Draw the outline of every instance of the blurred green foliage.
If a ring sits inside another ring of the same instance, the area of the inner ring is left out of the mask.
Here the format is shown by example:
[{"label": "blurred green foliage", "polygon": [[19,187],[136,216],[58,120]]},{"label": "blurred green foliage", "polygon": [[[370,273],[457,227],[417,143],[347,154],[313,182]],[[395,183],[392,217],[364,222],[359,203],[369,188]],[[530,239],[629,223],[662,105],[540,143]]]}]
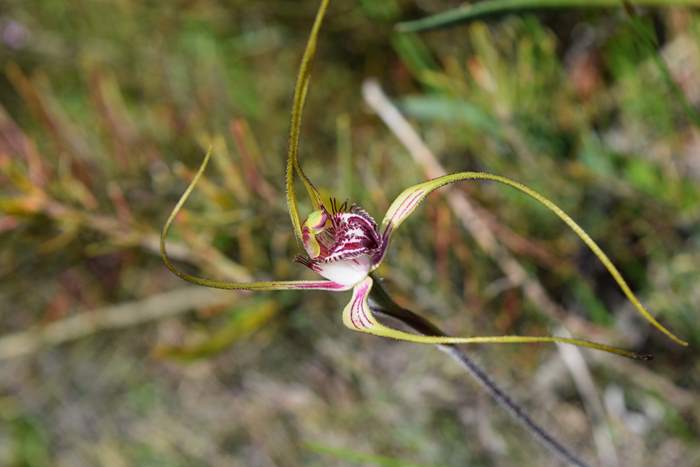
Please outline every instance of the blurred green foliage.
[{"label": "blurred green foliage", "polygon": [[[3,335],[98,312],[106,305],[139,300],[184,285],[163,267],[157,255],[157,231],[210,143],[217,157],[174,231],[173,250],[182,264],[207,275],[235,280],[309,276],[291,261],[297,250],[288,222],[283,191],[284,160],[294,75],[316,6],[316,1],[264,1],[6,0],[0,7],[0,285]],[[527,183],[557,201],[599,241],[657,317],[699,346],[700,214],[700,134],[693,116],[700,100],[700,18],[694,8],[639,9],[640,20],[620,8],[566,10],[500,15],[425,34],[397,34],[394,22],[444,11],[456,2],[390,1],[333,2],[322,36],[305,117],[301,151],[305,171],[328,193],[350,198],[378,216],[401,190],[425,177],[390,133],[361,103],[360,85],[366,77],[377,76],[449,171],[486,170]],[[286,292],[253,297],[232,293],[228,302],[124,330],[109,331],[23,357],[0,360],[0,464],[16,466],[79,465],[403,465],[401,459],[423,465],[546,465],[550,457],[466,382],[460,371],[431,349],[346,333],[339,321],[344,295]],[[558,219],[520,195],[488,184],[459,187],[482,207],[490,228],[561,305],[590,322],[591,336],[614,332],[623,344],[656,354],[648,369],[612,362],[589,362],[603,396],[621,465],[698,465],[700,367],[694,351],[674,347],[635,318],[605,271]],[[425,312],[454,334],[548,334],[554,324],[516,288],[503,287],[503,273],[465,232],[438,194],[401,231],[381,275],[403,304]],[[538,346],[473,348],[496,378],[507,381],[535,415],[588,457],[595,458],[587,416],[554,347]],[[645,39],[638,24],[653,32],[654,44]],[[559,378],[543,377],[557,367]],[[611,394],[624,393],[622,406]]]}]

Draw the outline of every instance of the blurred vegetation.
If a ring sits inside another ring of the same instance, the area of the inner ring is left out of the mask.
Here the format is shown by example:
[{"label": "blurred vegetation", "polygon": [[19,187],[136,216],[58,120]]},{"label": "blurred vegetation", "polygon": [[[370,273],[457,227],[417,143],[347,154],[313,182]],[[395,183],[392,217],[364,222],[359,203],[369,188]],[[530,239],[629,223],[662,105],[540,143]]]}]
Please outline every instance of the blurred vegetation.
[{"label": "blurred vegetation", "polygon": [[[232,280],[312,277],[291,260],[297,252],[285,208],[283,175],[288,119],[295,73],[317,2],[217,0],[142,2],[131,0],[5,0],[0,7],[0,248],[0,420],[0,464],[14,466],[551,465],[554,461],[440,354],[428,348],[348,333],[339,321],[345,296],[315,292],[228,293],[193,306],[168,295],[186,286],[164,268],[157,254],[158,231],[209,144],[214,144],[215,162],[175,227],[172,256],[204,274]],[[700,465],[700,368],[694,348],[700,345],[700,128],[700,16],[694,8],[512,11],[428,33],[396,33],[396,22],[428,16],[456,6],[454,1],[333,2],[314,69],[302,140],[302,160],[309,177],[340,198],[348,197],[379,218],[395,195],[425,177],[388,130],[361,102],[361,81],[376,76],[416,125],[448,171],[485,170],[520,180],[557,201],[598,240],[660,320],[692,343],[689,349],[676,347],[637,318],[601,265],[555,217],[518,194],[486,183],[459,187],[480,205],[491,230],[567,312],[588,321],[590,335],[656,355],[648,365],[601,357],[589,360],[621,465]],[[556,325],[516,288],[503,285],[503,273],[462,228],[441,196],[435,194],[404,228],[381,271],[390,290],[407,306],[427,313],[453,334],[549,334]],[[496,346],[472,348],[482,362],[539,419],[588,459],[596,458],[589,420],[576,387],[554,346]],[[119,325],[109,320],[95,333],[89,325],[114,304],[124,304],[134,320]],[[20,352],[18,336],[39,344],[54,342],[39,329],[59,329],[65,344]],[[174,312],[142,306],[149,297],[162,297]],[[62,322],[84,327],[80,339]]]}]

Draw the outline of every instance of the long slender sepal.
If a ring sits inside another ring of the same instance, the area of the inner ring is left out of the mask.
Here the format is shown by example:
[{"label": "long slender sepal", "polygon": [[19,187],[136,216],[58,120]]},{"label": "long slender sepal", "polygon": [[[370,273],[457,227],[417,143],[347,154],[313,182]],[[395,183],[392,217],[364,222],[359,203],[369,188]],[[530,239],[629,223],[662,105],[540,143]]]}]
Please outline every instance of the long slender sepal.
[{"label": "long slender sepal", "polygon": [[181,278],[192,283],[212,288],[235,290],[287,290],[298,289],[338,291],[347,290],[351,288],[331,281],[264,281],[240,283],[214,280],[195,276],[180,270],[173,264],[168,256],[166,246],[166,239],[172,224],[177,215],[189,197],[205,170],[211,156],[211,148],[210,148],[197,172],[187,188],[173,209],[163,228],[160,239],[160,251],[162,259],[168,269]]},{"label": "long slender sepal", "polygon": [[394,230],[409,216],[429,193],[447,184],[467,180],[488,180],[507,185],[520,191],[531,197],[551,211],[569,226],[597,257],[609,272],[620,288],[639,313],[652,325],[680,345],[687,346],[687,342],[679,338],[658,322],[639,300],[613,263],[592,238],[567,214],[553,202],[534,190],[522,184],[502,176],[479,172],[461,172],[447,175],[412,186],[402,192],[391,205],[386,214],[381,226],[383,239],[382,254],[384,254]]},{"label": "long slender sepal", "polygon": [[478,344],[559,343],[567,344],[594,349],[638,360],[649,360],[651,356],[638,354],[623,349],[589,341],[571,338],[544,336],[545,337],[523,336],[489,336],[469,337],[431,336],[415,334],[391,328],[380,323],[374,315],[368,303],[368,299],[373,283],[372,277],[368,277],[354,286],[352,298],[343,311],[343,323],[350,329],[378,336],[392,338],[398,340],[424,344]]},{"label": "long slender sepal", "polygon": [[303,171],[298,158],[300,131],[303,111],[307,95],[311,71],[311,67],[317,48],[317,37],[330,0],[322,0],[319,8],[303,55],[295,88],[291,116],[286,173],[286,191],[288,208],[295,235],[300,242],[302,238],[301,223],[299,215],[294,185],[294,178],[295,172],[302,180],[315,210],[319,209],[322,204],[320,193]]}]

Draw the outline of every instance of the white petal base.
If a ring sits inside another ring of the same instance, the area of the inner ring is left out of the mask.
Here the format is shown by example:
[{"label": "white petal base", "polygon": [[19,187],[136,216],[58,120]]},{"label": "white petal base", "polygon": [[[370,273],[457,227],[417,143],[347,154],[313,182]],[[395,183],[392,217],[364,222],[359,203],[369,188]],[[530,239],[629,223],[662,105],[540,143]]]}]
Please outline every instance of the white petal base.
[{"label": "white petal base", "polygon": [[322,276],[336,283],[349,286],[356,284],[364,279],[369,273],[371,266],[371,260],[369,256],[364,255],[356,258],[345,260],[335,261],[327,263],[320,263],[316,266],[319,268],[318,273]]}]

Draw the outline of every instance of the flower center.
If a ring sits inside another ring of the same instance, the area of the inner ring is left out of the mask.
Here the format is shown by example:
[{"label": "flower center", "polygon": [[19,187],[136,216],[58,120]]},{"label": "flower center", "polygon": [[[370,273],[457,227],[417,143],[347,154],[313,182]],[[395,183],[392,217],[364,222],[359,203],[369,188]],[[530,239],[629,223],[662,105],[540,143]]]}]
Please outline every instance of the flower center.
[{"label": "flower center", "polygon": [[376,223],[369,214],[357,205],[353,205],[348,209],[341,205],[339,210],[333,202],[333,212],[323,209],[312,212],[302,226],[302,240],[308,257],[300,257],[296,260],[325,277],[343,285],[352,285],[365,278],[373,265],[373,259],[381,247],[381,237]]}]

